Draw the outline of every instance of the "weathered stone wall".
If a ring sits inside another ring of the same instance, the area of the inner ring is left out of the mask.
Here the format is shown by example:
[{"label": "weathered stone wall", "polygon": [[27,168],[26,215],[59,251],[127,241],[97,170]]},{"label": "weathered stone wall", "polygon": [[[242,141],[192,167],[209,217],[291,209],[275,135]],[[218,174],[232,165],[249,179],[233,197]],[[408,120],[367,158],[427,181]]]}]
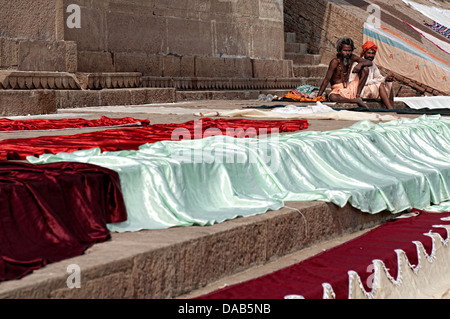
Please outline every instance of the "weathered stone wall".
[{"label": "weathered stone wall", "polygon": [[[14,1],[0,0],[0,69],[26,71],[99,72],[139,72],[147,76],[184,77],[288,77],[292,75],[291,63],[284,60],[283,0],[277,0],[71,0],[20,0]],[[74,11],[67,8],[72,5],[78,5],[80,28],[67,22],[74,22]]]},{"label": "weathered stone wall", "polygon": [[254,66],[254,60],[269,60],[282,67],[276,68],[274,76],[280,76],[280,71],[284,70],[284,45],[283,0],[136,0],[132,1],[118,0],[64,0],[64,8],[71,4],[78,4],[81,8],[81,28],[69,28],[66,23],[64,31],[64,40],[77,42],[78,48],[78,72],[139,72],[151,76],[177,76],[252,77],[258,68]]},{"label": "weathered stone wall", "polygon": [[18,0],[14,1],[4,0],[0,0],[0,69],[4,69],[24,71],[62,71],[73,72],[77,70],[76,47],[76,42],[64,41],[63,36],[63,23],[62,0],[51,1],[49,0]]},{"label": "weathered stone wall", "polygon": [[323,0],[284,0],[284,8],[285,32],[295,32],[299,42],[307,43],[309,49],[314,53],[322,55],[322,63],[328,64],[336,53],[336,44],[337,40],[345,36],[351,37],[354,40],[356,48],[355,53],[359,53],[359,49],[363,43],[363,28],[364,22],[342,8],[329,1]]}]

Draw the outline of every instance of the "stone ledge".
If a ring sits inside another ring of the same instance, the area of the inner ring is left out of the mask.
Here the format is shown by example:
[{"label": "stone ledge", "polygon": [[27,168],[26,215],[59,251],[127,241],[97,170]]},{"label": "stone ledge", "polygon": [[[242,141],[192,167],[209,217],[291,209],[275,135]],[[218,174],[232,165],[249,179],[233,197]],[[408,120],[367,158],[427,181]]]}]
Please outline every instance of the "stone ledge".
[{"label": "stone ledge", "polygon": [[178,90],[247,90],[270,89],[284,89],[289,90],[303,84],[307,84],[316,85],[322,81],[322,78],[318,77],[280,78],[218,78],[196,77],[159,77],[143,76],[142,87],[153,87],[157,88],[168,87],[176,88]]},{"label": "stone ledge", "polygon": [[29,115],[52,114],[57,112],[57,108],[55,94],[56,91],[52,90],[0,90],[0,116],[24,116]]},{"label": "stone ledge", "polygon": [[142,79],[142,74],[135,72],[120,72],[116,73],[76,73],[75,75],[78,80],[80,84],[81,89],[86,90],[115,89],[116,88],[136,88],[141,87]]},{"label": "stone ledge", "polygon": [[62,90],[60,89],[69,90],[77,90],[81,88],[76,78],[73,74],[64,72],[43,72],[21,71],[0,71],[0,90],[36,90],[43,89]]},{"label": "stone ledge", "polygon": [[144,76],[140,73],[134,72],[100,73],[82,73],[48,72],[8,71],[0,71],[0,90],[37,90],[41,89],[64,90],[92,90],[115,89],[146,88],[174,88],[178,90],[251,90],[284,89],[289,90],[303,84],[307,84],[319,86],[322,81],[322,77],[318,76],[298,77],[246,78],[229,78],[219,77],[215,78],[207,77],[164,77]]}]

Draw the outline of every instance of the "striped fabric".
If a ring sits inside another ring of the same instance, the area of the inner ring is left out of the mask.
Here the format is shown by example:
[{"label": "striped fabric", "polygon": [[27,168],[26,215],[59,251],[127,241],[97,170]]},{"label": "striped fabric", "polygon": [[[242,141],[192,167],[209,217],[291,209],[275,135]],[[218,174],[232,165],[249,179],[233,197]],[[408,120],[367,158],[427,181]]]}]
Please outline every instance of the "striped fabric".
[{"label": "striped fabric", "polygon": [[424,25],[441,34],[450,39],[450,29],[447,27],[438,23],[439,22],[434,21],[433,24],[428,24],[428,23],[424,21]]}]

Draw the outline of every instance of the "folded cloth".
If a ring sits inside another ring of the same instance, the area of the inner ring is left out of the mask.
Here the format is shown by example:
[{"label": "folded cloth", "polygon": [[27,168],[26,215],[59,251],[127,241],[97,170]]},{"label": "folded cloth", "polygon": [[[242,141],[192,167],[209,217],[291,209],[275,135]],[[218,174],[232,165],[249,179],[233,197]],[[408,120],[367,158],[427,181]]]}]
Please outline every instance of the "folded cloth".
[{"label": "folded cloth", "polygon": [[0,167],[0,236],[0,281],[18,279],[47,264],[80,255],[88,248],[96,243],[103,242],[111,237],[106,224],[127,221],[127,214],[122,194],[119,176],[116,172],[96,165],[81,163],[56,163],[37,166],[25,163],[1,162]]},{"label": "folded cloth", "polygon": [[280,101],[284,101],[303,102],[316,102],[325,101],[325,98],[321,96],[312,97],[308,97],[304,95],[295,93],[298,91],[293,90],[284,95]]},{"label": "folded cloth", "polygon": [[344,86],[344,83],[340,83],[336,84],[331,87],[332,90],[329,95],[336,94],[348,99],[355,99],[357,94],[357,90],[359,83],[359,77],[356,75],[352,81],[346,83],[346,86]]}]

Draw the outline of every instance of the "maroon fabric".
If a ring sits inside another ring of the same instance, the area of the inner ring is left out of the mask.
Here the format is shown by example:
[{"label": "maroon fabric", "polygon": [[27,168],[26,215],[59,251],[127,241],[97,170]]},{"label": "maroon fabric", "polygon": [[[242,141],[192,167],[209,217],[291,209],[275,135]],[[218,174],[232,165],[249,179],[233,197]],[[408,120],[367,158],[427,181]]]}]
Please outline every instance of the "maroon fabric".
[{"label": "maroon fabric", "polygon": [[[254,137],[261,133],[265,133],[263,129],[267,129],[267,134],[277,131],[282,132],[292,132],[308,128],[307,120],[271,121],[266,121],[235,119],[202,119],[180,124],[158,124],[140,128],[129,128],[115,129],[69,136],[46,136],[33,138],[13,139],[0,141],[0,160],[22,160],[29,156],[37,156],[47,153],[56,154],[62,152],[71,152],[99,147],[103,151],[136,150],[143,144],[166,140],[175,140],[183,138],[202,138],[204,134],[209,135],[219,132],[238,137]],[[189,133],[189,136],[177,134],[182,132]]]},{"label": "maroon fabric", "polygon": [[413,241],[420,241],[430,256],[432,249],[432,241],[430,237],[425,235],[430,230],[441,235],[446,240],[448,232],[442,228],[434,228],[433,225],[450,225],[450,221],[442,221],[441,218],[449,217],[450,213],[429,213],[417,210],[412,210],[421,214],[416,217],[393,220],[355,239],[298,263],[267,275],[222,289],[200,297],[199,299],[281,299],[288,295],[294,294],[303,296],[307,299],[321,299],[323,295],[322,283],[329,283],[332,287],[337,299],[348,299],[349,281],[348,271],[352,270],[358,273],[367,291],[371,291],[367,284],[369,276],[373,275],[373,269],[369,268],[373,260],[378,259],[382,260],[393,278],[397,278],[398,265],[395,250],[400,249],[404,251],[412,265],[417,265],[418,261],[417,249]]},{"label": "maroon fabric", "polygon": [[4,118],[0,118],[0,131],[10,131],[33,130],[63,129],[71,128],[102,127],[122,125],[133,125],[131,124],[146,126],[151,122],[147,120],[140,120],[129,117],[121,118],[110,118],[103,116],[99,119],[95,119],[89,120],[81,118],[65,119],[45,119],[23,120],[13,120]]},{"label": "maroon fabric", "polygon": [[0,281],[17,279],[47,264],[80,255],[93,244],[105,241],[111,237],[106,223],[124,222],[127,218],[126,210],[121,191],[119,177],[117,173],[108,169],[89,164],[79,163],[60,163],[40,165],[34,165],[23,163],[1,162],[0,170]]}]

